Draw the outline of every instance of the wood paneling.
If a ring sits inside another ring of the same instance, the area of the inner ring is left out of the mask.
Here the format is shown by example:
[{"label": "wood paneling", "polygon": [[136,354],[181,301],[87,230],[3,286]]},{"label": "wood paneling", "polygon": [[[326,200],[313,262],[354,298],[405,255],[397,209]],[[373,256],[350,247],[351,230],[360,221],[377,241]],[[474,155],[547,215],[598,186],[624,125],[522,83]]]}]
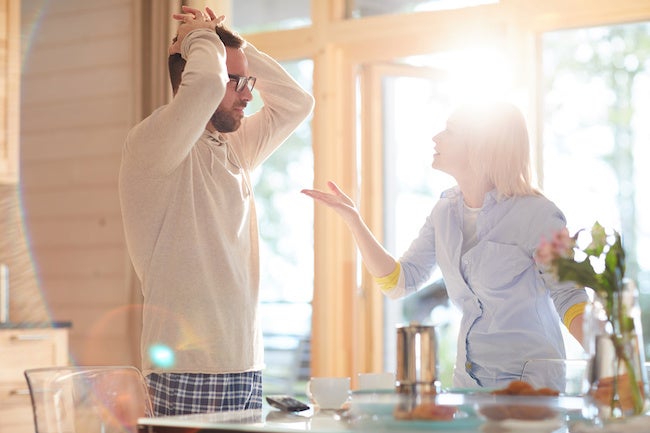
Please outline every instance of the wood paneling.
[{"label": "wood paneling", "polygon": [[0,183],[15,184],[18,179],[19,116],[20,86],[20,69],[19,54],[20,50],[19,23],[20,0],[0,0]]},{"label": "wood paneling", "polygon": [[[97,126],[90,126],[80,125],[74,128],[36,131],[33,130],[21,137],[21,160],[23,165],[29,165],[36,162],[50,162],[56,159],[65,159],[76,158],[81,159],[89,157],[100,159],[106,156],[115,155],[121,155],[121,147],[113,144],[123,142],[125,137],[123,119],[106,119],[104,124]],[[21,184],[25,188],[30,188],[30,182],[35,180],[38,184],[38,176],[28,173],[23,173]],[[106,143],[112,143],[108,147]]]},{"label": "wood paneling", "polygon": [[19,191],[19,187],[14,184],[0,184],[0,263],[7,264],[9,271],[10,303],[9,321],[24,321],[43,322],[48,320],[48,312],[39,290],[31,255],[28,248],[26,232],[23,224]]},{"label": "wood paneling", "polygon": [[[139,328],[132,323],[129,305],[138,303],[128,286],[130,267],[124,242],[117,188],[117,182],[122,144],[132,123],[134,0],[66,1],[47,2],[23,0],[23,33],[31,43],[24,53],[22,77],[23,87],[21,142],[21,188],[25,219],[40,287],[53,319],[71,321],[70,349],[72,358],[79,364],[104,364],[108,362],[139,365],[139,355],[134,349],[134,341],[139,338]],[[107,346],[110,350],[95,350]],[[88,350],[91,341],[93,350]]]},{"label": "wood paneling", "polygon": [[34,425],[32,409],[27,385],[23,373],[25,369],[68,365],[68,330],[64,328],[44,328],[40,329],[0,329],[0,433],[34,433]]}]

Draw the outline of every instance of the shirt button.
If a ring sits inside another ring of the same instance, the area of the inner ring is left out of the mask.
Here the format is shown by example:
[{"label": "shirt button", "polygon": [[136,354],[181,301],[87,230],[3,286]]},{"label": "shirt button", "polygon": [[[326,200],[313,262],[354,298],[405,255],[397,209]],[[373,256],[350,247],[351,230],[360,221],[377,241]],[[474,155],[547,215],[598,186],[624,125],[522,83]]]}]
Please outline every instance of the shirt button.
[{"label": "shirt button", "polygon": [[468,362],[465,363],[465,368],[467,372],[471,371],[472,367],[472,363],[468,361]]}]

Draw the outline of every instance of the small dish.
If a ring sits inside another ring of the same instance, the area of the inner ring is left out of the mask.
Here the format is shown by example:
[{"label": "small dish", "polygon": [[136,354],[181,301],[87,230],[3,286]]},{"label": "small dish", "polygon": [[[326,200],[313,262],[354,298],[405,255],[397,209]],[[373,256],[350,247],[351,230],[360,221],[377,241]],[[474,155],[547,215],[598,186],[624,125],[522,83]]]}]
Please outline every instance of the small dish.
[{"label": "small dish", "polygon": [[351,392],[350,411],[354,414],[359,415],[382,416],[388,416],[392,417],[395,407],[400,401],[400,396],[393,390],[360,390]]},{"label": "small dish", "polygon": [[[569,409],[568,405],[572,397],[567,396],[561,396],[559,391],[546,387],[537,388],[525,381],[516,380],[509,383],[507,387],[493,391],[483,397],[481,401],[477,401],[475,406],[479,415],[490,421],[518,420],[525,421],[541,421],[559,418],[565,418]],[[583,403],[579,396],[573,399],[579,399],[581,407]]]},{"label": "small dish", "polygon": [[350,403],[350,411],[354,420],[365,425],[374,423],[385,427],[387,423],[407,429],[416,429],[424,427],[444,429],[452,424],[456,429],[459,425],[466,426],[474,426],[482,423],[483,419],[476,416],[472,404],[458,404],[454,401],[446,403],[438,403],[437,400],[442,394],[430,395],[413,395],[397,393],[393,391],[377,390],[353,391]]},{"label": "small dish", "polygon": [[499,422],[499,426],[509,431],[516,432],[520,432],[551,433],[556,431],[564,426],[564,422],[561,418],[557,417],[543,420],[524,420],[510,419]]},{"label": "small dish", "polygon": [[393,432],[416,431],[440,431],[444,432],[457,431],[476,431],[483,422],[480,418],[473,417],[462,416],[449,421],[404,420],[398,420],[392,419],[382,420],[380,429],[375,425],[370,429],[368,423],[361,423],[359,426],[361,431],[380,431]]},{"label": "small dish", "polygon": [[476,410],[478,414],[487,420],[494,421],[514,420],[527,421],[536,421],[554,419],[558,417],[563,412],[562,408],[558,407],[555,397],[532,396],[493,396],[493,398],[476,404]]}]

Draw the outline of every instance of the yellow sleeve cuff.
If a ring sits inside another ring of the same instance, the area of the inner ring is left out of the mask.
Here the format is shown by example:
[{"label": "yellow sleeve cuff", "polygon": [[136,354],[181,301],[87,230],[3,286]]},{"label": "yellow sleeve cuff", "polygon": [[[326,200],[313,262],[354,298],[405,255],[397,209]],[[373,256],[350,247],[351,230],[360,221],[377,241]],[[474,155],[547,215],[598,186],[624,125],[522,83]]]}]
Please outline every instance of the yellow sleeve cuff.
[{"label": "yellow sleeve cuff", "polygon": [[585,309],[587,302],[580,302],[582,303],[575,304],[567,310],[563,317],[563,321],[564,325],[568,328],[573,320],[579,315],[583,313]]},{"label": "yellow sleeve cuff", "polygon": [[397,286],[399,280],[399,276],[401,272],[401,266],[399,262],[396,262],[396,265],[393,271],[389,274],[385,276],[381,277],[374,277],[375,281],[379,286],[380,289],[385,292],[391,290]]}]

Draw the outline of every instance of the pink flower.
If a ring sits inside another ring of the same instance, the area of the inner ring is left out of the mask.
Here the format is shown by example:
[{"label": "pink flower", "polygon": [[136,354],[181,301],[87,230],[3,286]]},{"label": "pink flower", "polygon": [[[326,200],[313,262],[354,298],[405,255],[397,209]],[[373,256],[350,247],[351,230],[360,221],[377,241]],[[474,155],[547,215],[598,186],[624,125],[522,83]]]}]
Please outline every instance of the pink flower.
[{"label": "pink flower", "polygon": [[563,229],[554,233],[552,242],[553,248],[558,257],[564,257],[571,256],[571,254],[575,245],[575,239],[571,237],[567,228],[563,228]]},{"label": "pink flower", "polygon": [[575,245],[575,239],[571,237],[567,228],[564,228],[553,233],[552,238],[550,242],[544,238],[541,239],[538,247],[535,253],[535,260],[537,264],[543,267],[549,267],[553,265],[553,261],[559,258],[573,257],[573,249]]},{"label": "pink flower", "polygon": [[552,262],[553,258],[553,248],[551,243],[544,238],[542,238],[538,247],[535,253],[535,260],[537,264],[546,267],[550,266]]}]

